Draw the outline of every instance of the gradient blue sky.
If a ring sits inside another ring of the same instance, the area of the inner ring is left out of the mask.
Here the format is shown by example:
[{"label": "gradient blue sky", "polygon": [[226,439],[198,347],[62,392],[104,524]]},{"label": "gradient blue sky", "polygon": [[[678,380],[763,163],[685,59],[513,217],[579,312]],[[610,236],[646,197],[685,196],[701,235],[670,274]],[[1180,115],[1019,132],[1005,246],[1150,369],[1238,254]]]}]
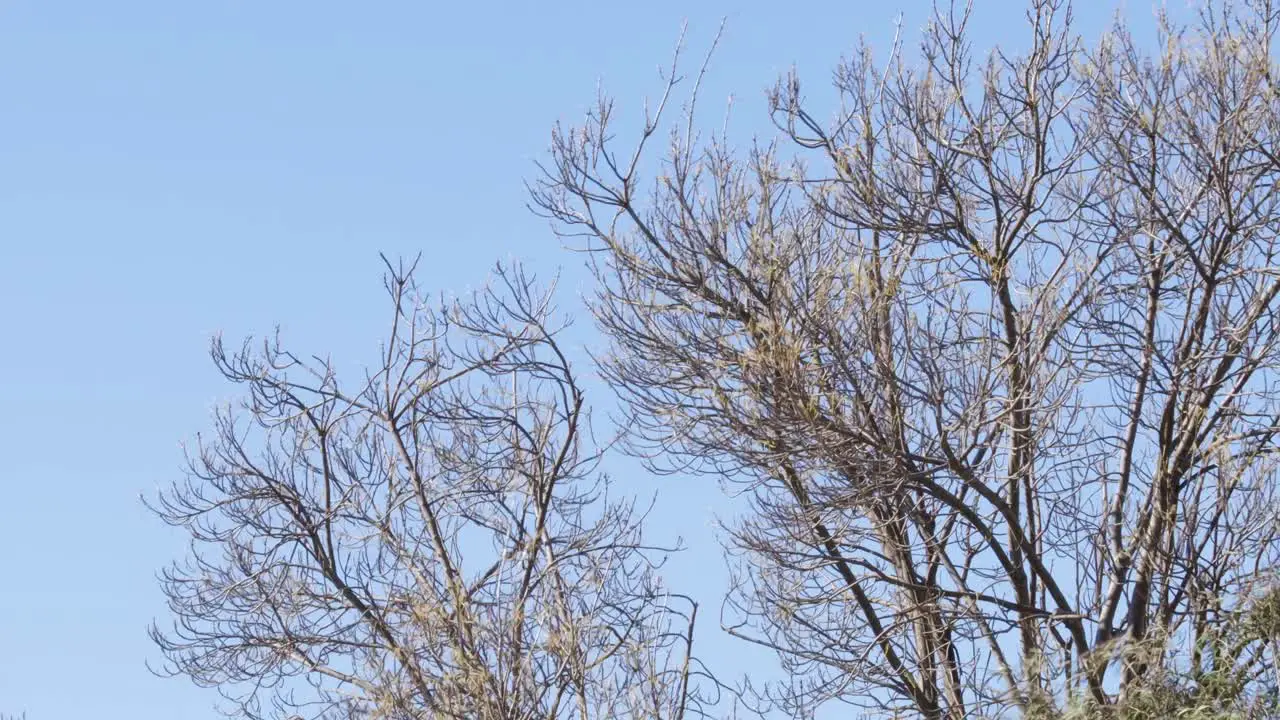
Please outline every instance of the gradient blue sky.
[{"label": "gradient blue sky", "polygon": [[[210,407],[228,396],[204,354],[210,334],[220,330],[234,339],[281,324],[290,346],[361,363],[386,326],[378,255],[423,255],[423,284],[457,291],[479,282],[497,258],[524,257],[545,270],[565,265],[562,294],[570,311],[583,278],[579,258],[563,252],[545,223],[527,212],[522,181],[533,176],[554,120],[580,118],[601,81],[633,118],[687,18],[693,51],[703,50],[723,16],[729,23],[706,93],[709,122],[732,92],[736,135],[769,134],[762,90],[794,63],[819,94],[833,64],[863,34],[885,49],[901,13],[909,46],[929,9],[926,0],[807,4],[789,12],[779,3],[582,2],[516,3],[6,0],[0,13],[0,409],[0,713],[27,712],[29,720],[160,720],[211,718],[215,693],[150,675],[143,663],[158,659],[144,632],[164,611],[153,574],[183,549],[182,539],[150,517],[138,501],[180,472],[180,442],[206,426]],[[768,659],[719,637],[715,623],[724,576],[708,521],[721,496],[713,484],[677,478],[647,479],[625,466],[618,479],[659,496],[655,537],[684,536],[693,549],[674,563],[668,581],[704,598],[703,655],[729,672],[766,668]],[[1021,39],[1022,0],[977,0],[977,41]],[[1096,35],[1114,5],[1080,1],[1081,28]],[[580,311],[582,342],[595,341]]]}]

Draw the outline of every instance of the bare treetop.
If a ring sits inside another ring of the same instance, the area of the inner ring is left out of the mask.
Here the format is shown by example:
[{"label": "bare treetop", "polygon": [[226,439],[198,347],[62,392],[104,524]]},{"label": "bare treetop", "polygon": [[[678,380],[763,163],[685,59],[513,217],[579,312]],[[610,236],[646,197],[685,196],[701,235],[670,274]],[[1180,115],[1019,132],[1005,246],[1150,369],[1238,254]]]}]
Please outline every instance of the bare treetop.
[{"label": "bare treetop", "polygon": [[1080,698],[1096,706],[1124,703],[1182,671],[1200,689],[1208,673],[1236,673],[1246,704],[1269,697],[1275,686],[1275,647],[1265,633],[1224,639],[1255,600],[1278,556],[1274,452],[1280,421],[1278,355],[1280,108],[1271,52],[1279,19],[1270,2],[1210,3],[1196,26],[1180,27],[1161,16],[1159,42],[1148,52],[1120,25],[1094,48],[1074,35],[1066,1],[1036,0],[1028,11],[1029,50],[978,57],[969,46],[967,11],[942,9],[924,31],[917,63],[896,48],[882,65],[864,47],[835,71],[840,109],[829,122],[808,107],[796,76],[784,78],[769,96],[773,118],[798,155],[789,162],[773,144],[738,152],[722,137],[697,134],[695,88],[672,80],[634,145],[615,139],[612,103],[605,98],[580,128],[558,129],[534,202],[565,236],[593,251],[596,320],[614,344],[603,371],[634,411],[630,445],[658,470],[687,469],[742,481],[752,494],[755,510],[728,538],[742,562],[726,608],[730,632],[776,650],[790,679],[761,693],[790,716],[805,717],[830,702],[924,718],[1020,715]]},{"label": "bare treetop", "polygon": [[702,707],[693,682],[701,672],[690,654],[695,605],[661,587],[640,531],[641,515],[628,503],[609,499],[590,438],[583,393],[559,345],[548,295],[518,268],[499,269],[493,285],[468,300],[433,310],[418,299],[410,268],[392,268],[387,285],[394,314],[379,366],[349,388],[326,361],[294,355],[274,339],[233,352],[215,341],[212,358],[223,375],[246,393],[242,405],[218,412],[211,437],[202,437],[191,455],[189,477],[161,497],[155,508],[164,519],[191,532],[192,555],[163,574],[163,586],[177,625],[152,631],[175,671],[217,688],[233,701],[230,712],[247,717],[500,719],[691,718]]}]

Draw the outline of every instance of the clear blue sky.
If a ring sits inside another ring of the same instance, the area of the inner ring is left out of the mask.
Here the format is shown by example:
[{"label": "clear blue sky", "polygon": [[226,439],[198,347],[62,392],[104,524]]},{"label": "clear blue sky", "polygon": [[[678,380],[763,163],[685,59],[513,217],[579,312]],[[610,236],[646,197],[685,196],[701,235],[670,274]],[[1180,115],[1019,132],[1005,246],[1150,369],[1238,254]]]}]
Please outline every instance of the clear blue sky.
[{"label": "clear blue sky", "polygon": [[[654,68],[667,60],[682,20],[689,19],[691,47],[703,50],[723,15],[729,26],[706,94],[708,109],[734,93],[737,133],[768,132],[762,90],[794,63],[817,93],[860,32],[884,49],[901,11],[911,45],[929,5],[927,1],[812,3],[787,12],[780,3],[579,2],[515,3],[9,0],[0,5],[0,409],[0,713],[26,711],[30,720],[163,720],[212,717],[213,692],[149,675],[143,662],[157,659],[144,628],[164,611],[153,573],[183,550],[181,538],[148,516],[138,500],[180,472],[180,442],[207,426],[209,409],[227,394],[204,354],[212,332],[236,338],[281,324],[291,346],[359,362],[368,356],[386,324],[378,255],[423,255],[424,284],[457,291],[481,280],[494,260],[514,255],[546,269],[565,264],[564,297],[571,306],[584,274],[544,224],[526,211],[522,180],[532,177],[555,119],[576,120],[593,99],[597,80],[620,99],[622,113],[638,113],[640,97],[659,89]],[[656,537],[684,536],[694,548],[674,565],[668,581],[706,599],[703,654],[731,672],[759,667],[752,655],[716,636],[721,557],[707,525],[719,491],[708,482],[644,479],[628,468],[618,479],[661,495]],[[1020,36],[1022,0],[980,0],[978,41]],[[1108,9],[1081,1],[1082,27],[1096,32]],[[595,342],[580,312],[583,341]]]}]

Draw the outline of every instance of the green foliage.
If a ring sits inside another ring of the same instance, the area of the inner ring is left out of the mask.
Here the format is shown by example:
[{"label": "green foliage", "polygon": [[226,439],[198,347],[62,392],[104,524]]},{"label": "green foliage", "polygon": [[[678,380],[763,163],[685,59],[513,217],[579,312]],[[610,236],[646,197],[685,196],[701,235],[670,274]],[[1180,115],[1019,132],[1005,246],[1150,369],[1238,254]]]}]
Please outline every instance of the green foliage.
[{"label": "green foliage", "polygon": [[1246,610],[1238,611],[1219,631],[1207,630],[1196,642],[1198,666],[1176,669],[1168,654],[1177,644],[1166,638],[1151,637],[1139,643],[1121,643],[1111,650],[1125,669],[1146,668],[1139,679],[1127,683],[1125,692],[1105,706],[1076,693],[1067,699],[1063,708],[1045,693],[1030,693],[1026,706],[1025,720],[1159,720],[1167,718],[1186,720],[1263,720],[1280,717],[1280,694],[1272,660],[1265,660],[1280,640],[1280,588],[1273,588],[1257,597]]}]

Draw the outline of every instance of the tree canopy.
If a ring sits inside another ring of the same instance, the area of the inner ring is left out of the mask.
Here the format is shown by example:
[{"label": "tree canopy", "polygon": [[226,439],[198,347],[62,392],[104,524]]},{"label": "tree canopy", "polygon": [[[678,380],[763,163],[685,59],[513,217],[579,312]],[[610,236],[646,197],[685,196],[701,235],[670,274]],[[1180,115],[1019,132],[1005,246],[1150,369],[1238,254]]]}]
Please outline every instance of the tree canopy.
[{"label": "tree canopy", "polygon": [[1159,15],[1157,41],[1143,45],[1121,22],[1092,45],[1075,34],[1067,0],[1032,0],[1026,51],[974,53],[966,8],[940,8],[912,56],[899,44],[881,59],[863,45],[834,71],[835,110],[811,108],[797,75],[783,77],[768,96],[778,138],[741,148],[703,126],[696,102],[705,65],[684,79],[680,57],[634,138],[621,137],[607,96],[577,127],[559,127],[531,190],[532,204],[573,248],[589,251],[591,311],[608,346],[597,367],[627,408],[622,444],[651,470],[726,480],[747,492],[751,511],[724,535],[735,578],[725,597],[725,630],[775,652],[783,680],[748,688],[697,664],[692,604],[659,583],[635,507],[604,495],[599,450],[588,442],[585,397],[557,341],[555,314],[534,281],[513,268],[473,301],[430,312],[411,300],[411,272],[391,269],[395,322],[382,363],[348,391],[328,365],[303,361],[272,343],[236,354],[213,348],[219,370],[248,391],[243,409],[220,416],[188,474],[157,506],[164,519],[191,529],[197,551],[163,578],[179,626],[154,633],[178,671],[205,683],[245,689],[238,709],[265,718],[274,704],[323,718],[664,718],[755,713],[805,718],[834,705],[885,717],[1268,717],[1276,714],[1280,626],[1272,574],[1280,548],[1274,457],[1280,423],[1280,96],[1272,53],[1280,12],[1267,0],[1210,2],[1190,25]]}]

